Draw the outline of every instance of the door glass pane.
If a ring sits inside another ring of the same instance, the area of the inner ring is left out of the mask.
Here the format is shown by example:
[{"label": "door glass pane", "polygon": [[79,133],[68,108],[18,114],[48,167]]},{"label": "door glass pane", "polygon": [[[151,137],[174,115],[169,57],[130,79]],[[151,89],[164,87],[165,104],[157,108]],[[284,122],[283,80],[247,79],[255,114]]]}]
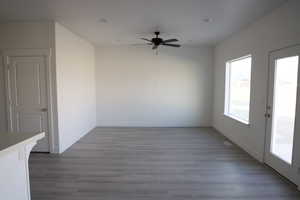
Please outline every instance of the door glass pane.
[{"label": "door glass pane", "polygon": [[294,129],[296,106],[297,85],[298,63],[298,56],[294,56],[292,57],[288,57],[276,60],[274,82],[273,112],[272,130],[271,151],[272,153],[284,161],[290,164],[292,163],[293,140],[294,134]]}]

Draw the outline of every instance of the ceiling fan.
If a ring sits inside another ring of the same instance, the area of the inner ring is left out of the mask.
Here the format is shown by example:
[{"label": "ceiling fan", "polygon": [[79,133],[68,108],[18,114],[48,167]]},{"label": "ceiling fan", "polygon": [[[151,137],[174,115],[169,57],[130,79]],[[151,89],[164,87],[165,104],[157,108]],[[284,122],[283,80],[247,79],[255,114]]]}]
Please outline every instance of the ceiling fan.
[{"label": "ceiling fan", "polygon": [[181,45],[177,44],[171,44],[171,43],[180,41],[177,39],[169,39],[165,40],[159,37],[160,33],[161,32],[157,31],[153,33],[157,36],[151,39],[143,38],[141,38],[141,39],[148,42],[147,44],[150,45],[152,45],[152,49],[154,50],[158,48],[160,45],[172,47],[181,47]]}]

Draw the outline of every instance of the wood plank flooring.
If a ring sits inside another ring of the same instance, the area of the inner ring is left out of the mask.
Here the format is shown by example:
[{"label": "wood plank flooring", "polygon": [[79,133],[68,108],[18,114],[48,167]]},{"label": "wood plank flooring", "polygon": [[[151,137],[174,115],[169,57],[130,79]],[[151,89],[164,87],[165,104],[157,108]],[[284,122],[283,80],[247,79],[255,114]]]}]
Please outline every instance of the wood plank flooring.
[{"label": "wood plank flooring", "polygon": [[39,154],[32,154],[30,158],[30,172],[32,196],[32,200],[197,200],[280,200],[300,200],[300,195],[295,186],[289,183],[270,169],[256,161],[237,147],[224,145],[225,138],[211,128],[96,128],[61,155]]}]

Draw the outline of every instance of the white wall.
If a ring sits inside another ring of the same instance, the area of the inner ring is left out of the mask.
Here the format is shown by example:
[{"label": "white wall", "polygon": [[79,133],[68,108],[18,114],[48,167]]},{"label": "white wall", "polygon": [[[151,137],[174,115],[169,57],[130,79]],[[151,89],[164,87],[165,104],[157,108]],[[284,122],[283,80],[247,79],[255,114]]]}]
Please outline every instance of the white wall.
[{"label": "white wall", "polygon": [[212,86],[212,48],[205,47],[201,48],[191,48],[183,47],[179,49],[171,48],[161,48],[157,56],[149,47],[133,46],[135,47],[113,47],[97,48],[96,54],[97,106],[97,126],[145,127],[184,127],[211,126]]},{"label": "white wall", "polygon": [[[47,49],[51,48],[51,22],[11,22],[9,23],[0,23],[0,54],[1,50],[15,48],[19,49],[26,48],[42,48]],[[0,131],[7,131],[6,110],[5,106],[6,106],[5,98],[4,77],[4,67],[2,66],[3,62],[2,62],[2,56],[0,59]]]},{"label": "white wall", "polygon": [[88,42],[73,33],[58,23],[55,23],[55,44],[56,68],[57,90],[58,122],[58,126],[60,146],[59,152],[64,151],[88,132],[95,127],[96,114],[95,99],[95,51],[93,46]]},{"label": "white wall", "polygon": [[[214,84],[214,99],[213,126],[262,162],[264,154],[265,132],[265,120],[264,116],[266,104],[267,78],[268,62],[268,55],[270,51],[275,50],[292,45],[300,44],[300,1],[296,0],[290,2],[253,24],[251,26],[221,43],[215,49]],[[242,124],[223,115],[224,107],[225,61],[245,55],[252,54],[252,78],[251,87],[250,126]]]}]

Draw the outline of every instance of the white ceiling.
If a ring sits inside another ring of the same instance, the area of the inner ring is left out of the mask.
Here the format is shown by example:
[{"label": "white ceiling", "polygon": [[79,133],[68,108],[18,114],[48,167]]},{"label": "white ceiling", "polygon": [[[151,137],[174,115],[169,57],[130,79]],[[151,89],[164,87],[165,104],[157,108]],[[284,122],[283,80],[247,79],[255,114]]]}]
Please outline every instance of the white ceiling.
[{"label": "white ceiling", "polygon": [[[241,29],[248,24],[283,4],[287,0],[0,0],[0,21],[13,20],[56,20],[64,25],[73,31],[97,45],[106,45],[129,44],[139,43],[138,37],[152,37],[148,35],[157,29],[165,33],[165,38],[175,37],[179,38],[183,44],[196,45],[211,45],[220,41]],[[208,23],[202,21],[209,17],[212,21]],[[100,23],[102,18],[107,19],[107,23]]]}]

